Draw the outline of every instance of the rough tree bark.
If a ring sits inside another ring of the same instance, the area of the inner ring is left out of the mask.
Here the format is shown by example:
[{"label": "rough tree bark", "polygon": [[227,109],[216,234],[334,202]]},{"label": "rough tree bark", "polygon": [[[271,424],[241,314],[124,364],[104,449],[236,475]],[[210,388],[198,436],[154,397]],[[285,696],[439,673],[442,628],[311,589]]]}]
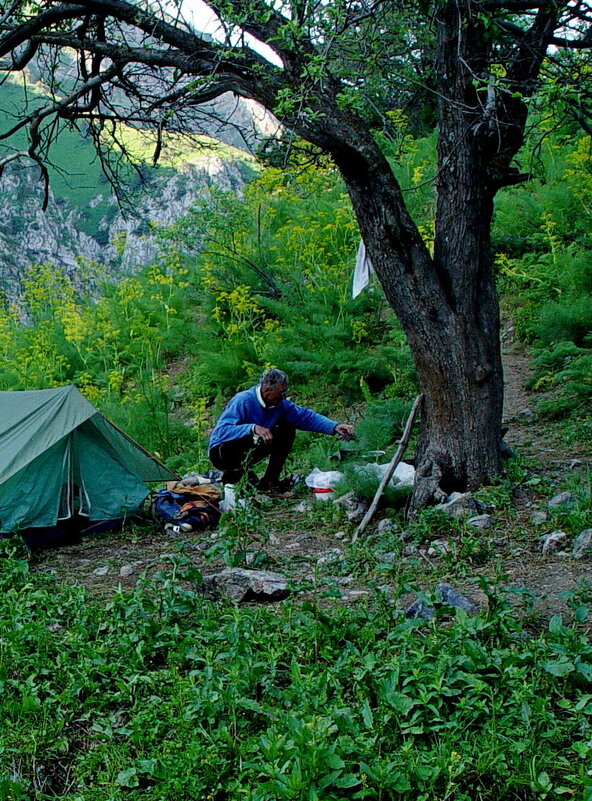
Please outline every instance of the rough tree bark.
[{"label": "rough tree bark", "polygon": [[366,245],[387,297],[407,335],[423,396],[421,435],[416,456],[417,477],[410,510],[411,514],[454,490],[474,489],[492,480],[500,471],[500,453],[503,382],[499,335],[499,311],[493,276],[490,235],[496,186],[490,175],[490,162],[500,155],[483,123],[483,105],[472,82],[472,74],[483,73],[484,49],[479,25],[459,20],[459,4],[453,2],[442,8],[439,19],[440,129],[434,254],[430,255],[406,209],[390,168],[374,144],[359,131],[349,136],[349,142],[357,145],[355,154],[328,145],[348,187]]},{"label": "rough tree bark", "polygon": [[493,196],[484,187],[483,172],[476,169],[475,158],[468,155],[463,159],[457,158],[456,192],[448,193],[443,189],[439,199],[439,228],[446,233],[436,240],[434,257],[430,255],[418,234],[394,213],[397,192],[385,172],[381,179],[375,174],[378,156],[369,172],[375,200],[369,203],[365,183],[352,176],[351,164],[340,166],[352,198],[367,247],[384,290],[406,333],[417,371],[421,393],[424,397],[421,432],[416,458],[417,476],[411,509],[411,513],[441,498],[443,493],[474,488],[489,482],[499,473],[503,384],[499,336],[499,314],[489,246]]},{"label": "rough tree bark", "polygon": [[[487,29],[470,0],[452,1],[438,5],[436,16],[437,36],[436,46],[439,105],[438,168],[434,252],[430,254],[407,210],[398,184],[374,140],[348,120],[341,120],[339,110],[326,103],[339,135],[325,140],[313,131],[301,132],[332,154],[348,188],[366,246],[384,290],[407,335],[423,396],[421,433],[416,456],[417,477],[410,509],[411,515],[454,490],[473,489],[491,482],[500,471],[500,454],[503,384],[499,331],[499,310],[494,279],[490,238],[495,194],[501,187],[527,179],[510,165],[524,139],[527,112],[521,92],[512,93],[511,83],[502,91],[482,80],[490,71],[491,48]],[[555,9],[540,9],[528,39],[521,43],[508,70],[508,81],[529,93],[534,90],[550,34],[557,22]]]},{"label": "rough tree bark", "polygon": [[[470,2],[453,1],[438,6],[437,67],[439,103],[438,169],[434,253],[430,255],[405,210],[405,205],[390,169],[359,132],[348,141],[358,143],[356,158],[338,149],[331,151],[348,187],[366,245],[384,290],[407,335],[423,396],[421,433],[416,456],[416,481],[410,509],[411,515],[454,490],[476,489],[499,475],[503,390],[498,299],[495,286],[490,238],[495,195],[501,187],[528,179],[510,165],[524,139],[527,110],[520,93],[501,92],[480,82],[491,68],[487,29]],[[541,34],[523,43],[507,73],[526,92],[533,91],[544,56],[547,38],[557,21],[555,11],[543,9],[533,27]]]}]

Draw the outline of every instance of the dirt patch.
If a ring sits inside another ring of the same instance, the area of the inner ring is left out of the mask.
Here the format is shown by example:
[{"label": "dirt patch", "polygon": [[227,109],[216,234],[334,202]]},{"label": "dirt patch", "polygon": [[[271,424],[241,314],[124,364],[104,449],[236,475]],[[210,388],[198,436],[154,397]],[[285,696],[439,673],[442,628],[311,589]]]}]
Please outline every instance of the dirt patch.
[{"label": "dirt patch", "polygon": [[503,418],[506,423],[515,421],[521,413],[528,409],[533,400],[532,394],[526,387],[527,383],[532,377],[532,370],[530,366],[530,361],[524,352],[516,349],[505,349],[503,353],[504,385],[504,401]]},{"label": "dirt patch", "polygon": [[504,403],[503,420],[508,429],[505,439],[512,448],[527,460],[539,463],[539,468],[547,472],[555,472],[560,479],[565,472],[575,468],[574,459],[585,467],[592,464],[589,449],[582,443],[566,443],[562,428],[550,422],[540,420],[535,412],[541,396],[538,392],[527,389],[533,373],[528,355],[516,347],[508,347],[503,350],[502,356],[504,369]]}]

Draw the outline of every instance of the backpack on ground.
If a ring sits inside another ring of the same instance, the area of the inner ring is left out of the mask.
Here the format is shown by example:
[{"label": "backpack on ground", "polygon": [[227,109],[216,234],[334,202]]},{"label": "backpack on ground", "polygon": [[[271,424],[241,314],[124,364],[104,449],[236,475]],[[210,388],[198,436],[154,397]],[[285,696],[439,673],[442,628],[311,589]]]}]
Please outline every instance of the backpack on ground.
[{"label": "backpack on ground", "polygon": [[165,525],[165,530],[172,533],[198,531],[216,526],[221,516],[220,503],[223,497],[223,490],[220,485],[211,483],[198,484],[193,482],[184,483],[185,479],[175,482],[169,482],[165,488],[158,491],[150,507],[153,517]]}]

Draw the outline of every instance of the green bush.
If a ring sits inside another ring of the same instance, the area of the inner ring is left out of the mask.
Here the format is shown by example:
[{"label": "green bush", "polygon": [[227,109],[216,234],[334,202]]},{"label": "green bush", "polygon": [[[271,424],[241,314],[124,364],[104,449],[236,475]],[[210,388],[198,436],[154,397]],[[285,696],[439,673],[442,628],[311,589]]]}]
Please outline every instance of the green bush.
[{"label": "green bush", "polygon": [[592,397],[590,390],[590,348],[592,344],[592,261],[590,235],[592,228],[592,165],[587,137],[574,136],[562,130],[550,134],[544,126],[534,136],[544,136],[540,150],[540,178],[522,186],[510,189],[500,194],[497,205],[494,238],[499,252],[496,261],[504,306],[512,317],[516,335],[537,348],[536,374],[532,385],[540,392],[549,391],[553,394],[538,403],[537,411],[549,419],[585,413]]},{"label": "green bush", "polygon": [[381,400],[373,400],[366,403],[363,417],[356,425],[356,437],[358,446],[362,450],[385,450],[397,439],[401,436],[412,405],[398,396]]},{"label": "green bush", "polygon": [[370,290],[353,301],[350,297],[351,278],[358,235],[344,188],[333,169],[301,169],[298,180],[275,169],[264,170],[247,188],[242,200],[231,193],[211,192],[188,215],[162,234],[163,259],[170,259],[171,247],[189,272],[190,298],[195,304],[199,324],[187,332],[187,350],[195,358],[182,382],[190,402],[194,393],[215,395],[220,390],[227,397],[234,391],[253,384],[265,366],[278,366],[287,371],[299,401],[329,413],[337,406],[350,405],[363,399],[362,383],[374,393],[399,382],[399,394],[407,394],[415,379],[408,351],[382,293]]},{"label": "green bush", "polygon": [[547,344],[552,344],[563,341],[571,342],[577,346],[592,345],[592,296],[575,297],[570,303],[563,303],[553,302],[545,304],[540,311],[540,322],[534,328],[541,341]]},{"label": "green bush", "polygon": [[535,373],[530,385],[537,389],[553,390],[553,397],[539,401],[536,408],[538,413],[549,419],[559,419],[577,410],[583,411],[592,398],[592,351],[579,347],[572,342],[560,342],[553,347],[540,353],[533,361]]},{"label": "green bush", "polygon": [[[382,478],[373,468],[370,462],[357,463],[346,463],[340,469],[344,473],[344,477],[339,483],[336,489],[340,495],[353,490],[359,497],[369,501],[373,500]],[[407,487],[400,488],[394,487],[389,483],[385,488],[381,500],[382,505],[397,507],[404,506],[411,494],[411,488]]]}]

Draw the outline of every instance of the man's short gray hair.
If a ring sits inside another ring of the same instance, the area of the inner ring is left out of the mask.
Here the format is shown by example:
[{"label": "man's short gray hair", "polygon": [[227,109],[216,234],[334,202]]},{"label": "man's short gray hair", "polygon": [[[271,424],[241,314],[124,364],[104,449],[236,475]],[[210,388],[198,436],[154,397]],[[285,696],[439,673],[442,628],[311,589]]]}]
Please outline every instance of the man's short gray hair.
[{"label": "man's short gray hair", "polygon": [[272,368],[263,372],[260,379],[260,386],[263,388],[275,389],[281,386],[288,386],[288,377],[286,373],[276,368]]}]

